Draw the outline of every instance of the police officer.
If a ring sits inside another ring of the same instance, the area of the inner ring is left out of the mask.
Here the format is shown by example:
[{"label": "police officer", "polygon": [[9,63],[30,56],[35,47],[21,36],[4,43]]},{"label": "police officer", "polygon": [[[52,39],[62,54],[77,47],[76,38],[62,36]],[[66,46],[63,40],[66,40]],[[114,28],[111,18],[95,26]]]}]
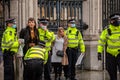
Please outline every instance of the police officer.
[{"label": "police officer", "polygon": [[[47,44],[45,44],[47,52],[49,53],[51,49],[51,45],[55,38],[54,33],[49,31],[47,28],[49,22],[48,21],[50,20],[46,19],[38,19],[39,24],[38,22],[39,26],[38,30],[39,34],[39,40],[43,41]],[[47,80],[51,80],[50,72],[51,68],[50,64],[51,66],[51,54],[49,54],[47,63],[45,64],[44,69],[44,79]]]},{"label": "police officer", "polygon": [[98,42],[98,51],[97,49],[98,53],[98,60],[101,60],[101,53],[103,52],[105,44],[106,46],[106,68],[110,76],[110,80],[117,80],[117,65],[120,69],[120,15],[119,13],[115,13],[111,15],[110,14],[109,20],[110,18],[110,25],[109,23],[108,28],[104,29],[101,34],[100,37],[99,41]]},{"label": "police officer", "polygon": [[4,80],[14,80],[14,69],[13,58],[15,53],[17,53],[19,44],[18,39],[16,33],[16,28],[15,19],[9,18],[11,19],[6,20],[6,23],[7,27],[3,34],[2,39],[2,46],[1,44],[2,49],[4,64]]},{"label": "police officer", "polygon": [[68,28],[66,32],[66,33],[68,40],[68,46],[66,52],[68,56],[69,66],[69,70],[68,68],[69,72],[68,71],[70,79],[71,80],[76,80],[75,77],[76,73],[75,75],[75,64],[77,60],[78,50],[79,46],[80,47],[81,53],[84,54],[85,52],[85,46],[83,41],[82,36],[80,32],[76,27],[76,23],[74,19],[72,19],[68,21]]},{"label": "police officer", "polygon": [[42,80],[42,74],[44,66],[44,64],[46,64],[48,57],[48,53],[46,51],[45,46],[45,42],[41,41],[38,43],[39,44],[35,46],[30,48],[30,50],[29,48],[26,54],[25,53],[24,62],[25,65],[24,70],[24,80]]}]

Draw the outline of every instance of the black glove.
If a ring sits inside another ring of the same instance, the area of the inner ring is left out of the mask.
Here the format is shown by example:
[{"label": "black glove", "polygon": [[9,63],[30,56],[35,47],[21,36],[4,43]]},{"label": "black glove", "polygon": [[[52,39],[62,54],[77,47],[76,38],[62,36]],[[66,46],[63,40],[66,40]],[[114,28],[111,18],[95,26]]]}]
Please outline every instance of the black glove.
[{"label": "black glove", "polygon": [[14,55],[15,53],[16,52],[10,51],[10,49],[6,50],[5,48],[4,53],[5,54]]},{"label": "black glove", "polygon": [[4,54],[7,54],[8,52],[8,50],[6,48],[4,51]]},{"label": "black glove", "polygon": [[102,60],[101,53],[98,52],[98,60]]}]

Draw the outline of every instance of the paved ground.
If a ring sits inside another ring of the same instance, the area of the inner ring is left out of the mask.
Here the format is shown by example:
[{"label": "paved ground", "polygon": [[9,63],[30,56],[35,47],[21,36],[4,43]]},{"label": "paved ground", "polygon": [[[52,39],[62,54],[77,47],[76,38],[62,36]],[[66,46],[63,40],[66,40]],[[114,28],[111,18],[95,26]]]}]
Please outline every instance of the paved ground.
[{"label": "paved ground", "polygon": [[[93,71],[81,70],[77,70],[76,74],[77,72],[77,77],[76,75],[77,80],[109,80],[109,77],[107,72],[105,71]],[[3,66],[4,65],[0,64],[0,80],[3,80]],[[52,75],[52,80],[54,80],[54,75],[52,72],[51,77]],[[118,71],[118,77],[119,75],[118,80],[120,80],[120,75]],[[60,80],[64,80],[64,78],[62,74],[62,79]],[[22,80],[22,78],[18,78],[20,79],[15,79],[18,80]]]},{"label": "paved ground", "polygon": [[3,80],[3,64],[1,62],[0,67],[0,80]]},{"label": "paved ground", "polygon": [[[77,70],[77,74],[76,79],[79,80],[110,80],[108,75],[107,71],[95,71],[81,70]],[[118,72],[118,80],[120,80],[120,74]],[[63,74],[62,76],[62,80],[64,80]],[[54,76],[52,74],[53,79],[51,80],[54,80]]]}]

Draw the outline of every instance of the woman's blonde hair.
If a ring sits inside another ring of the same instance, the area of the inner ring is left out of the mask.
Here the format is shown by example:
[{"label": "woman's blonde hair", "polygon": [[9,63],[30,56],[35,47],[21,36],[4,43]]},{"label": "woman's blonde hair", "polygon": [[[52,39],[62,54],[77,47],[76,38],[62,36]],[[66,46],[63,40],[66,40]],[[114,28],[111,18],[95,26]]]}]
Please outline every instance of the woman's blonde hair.
[{"label": "woman's blonde hair", "polygon": [[[62,27],[58,27],[58,29],[57,34],[59,38],[60,36],[60,32],[61,30],[64,31],[64,28]],[[63,38],[65,36],[65,32],[64,34]]]}]

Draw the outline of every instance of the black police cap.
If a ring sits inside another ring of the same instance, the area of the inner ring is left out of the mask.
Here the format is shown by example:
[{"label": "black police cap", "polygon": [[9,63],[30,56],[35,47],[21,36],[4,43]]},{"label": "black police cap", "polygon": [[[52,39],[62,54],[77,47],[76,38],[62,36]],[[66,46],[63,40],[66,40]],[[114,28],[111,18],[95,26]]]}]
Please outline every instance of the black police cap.
[{"label": "black police cap", "polygon": [[43,41],[39,41],[38,44],[39,45],[43,46],[44,48],[45,46],[45,42]]},{"label": "black police cap", "polygon": [[108,17],[112,20],[120,18],[120,13],[115,13],[111,15]]},{"label": "black police cap", "polygon": [[15,18],[10,18],[5,21],[7,23],[15,23]]},{"label": "black police cap", "polygon": [[41,23],[46,23],[46,24],[50,21],[47,19],[39,19],[37,20]]},{"label": "black police cap", "polygon": [[71,19],[67,21],[69,22],[67,23],[73,23],[77,22],[73,19]]}]

